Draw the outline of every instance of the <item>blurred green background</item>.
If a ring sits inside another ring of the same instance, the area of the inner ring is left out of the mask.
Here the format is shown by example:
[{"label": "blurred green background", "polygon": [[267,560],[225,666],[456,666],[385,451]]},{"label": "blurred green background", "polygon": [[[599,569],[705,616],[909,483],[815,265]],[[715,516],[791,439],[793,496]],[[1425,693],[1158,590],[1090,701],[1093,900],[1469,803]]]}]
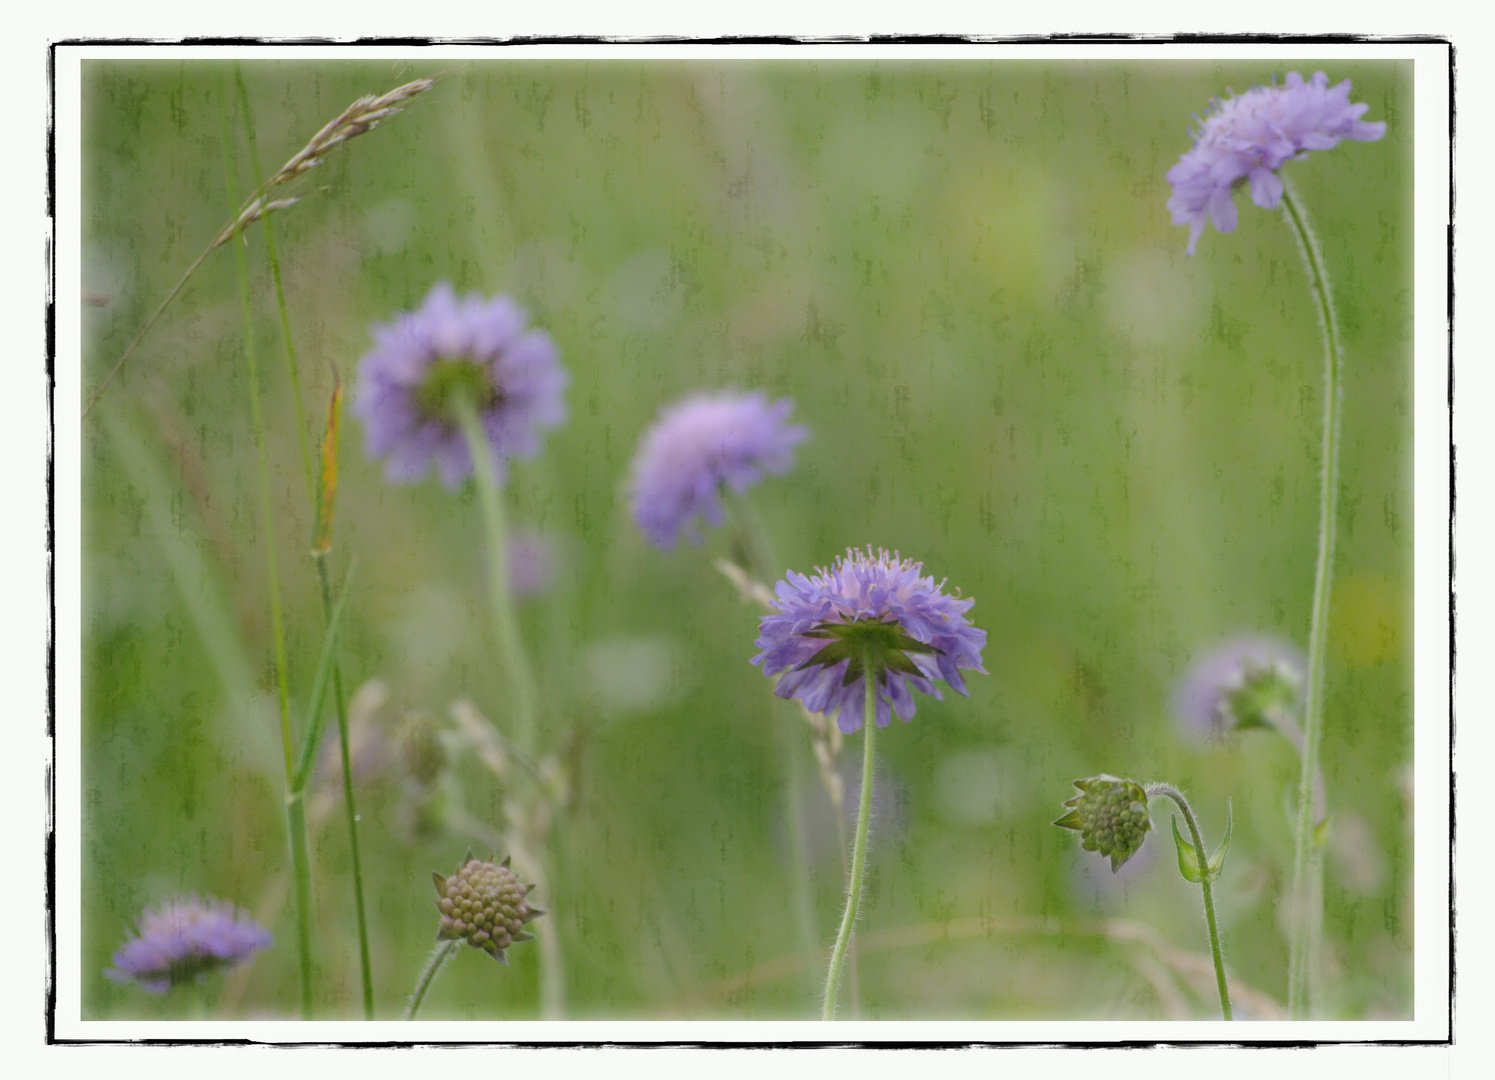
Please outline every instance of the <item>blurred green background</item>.
[{"label": "blurred green background", "polygon": [[[627,513],[628,462],[661,405],[700,388],[732,386],[792,397],[813,438],[753,499],[784,564],[806,572],[855,544],[897,548],[975,600],[989,674],[883,734],[855,1011],[864,1018],[1124,1018],[1216,1016],[1199,895],[1176,872],[1164,807],[1143,855],[1119,877],[1053,825],[1076,778],[1103,771],[1188,790],[1213,846],[1234,803],[1234,846],[1217,894],[1227,963],[1244,988],[1283,1001],[1287,952],[1280,910],[1291,872],[1292,749],[1267,734],[1201,742],[1169,715],[1169,695],[1195,656],[1242,631],[1306,643],[1316,532],[1322,346],[1299,257],[1285,222],[1239,193],[1240,227],[1184,256],[1188,230],[1170,224],[1165,177],[1213,95],[1321,67],[1389,127],[1381,143],[1347,143],[1286,167],[1323,241],[1346,345],[1343,480],[1323,759],[1336,826],[1325,885],[1328,1014],[1340,1018],[1411,1017],[1411,964],[1411,64],[1018,61],[244,62],[261,161],[273,170],[356,97],[443,70],[440,84],[383,127],[336,150],[273,222],[314,439],[337,370],[351,384],[372,323],[417,306],[434,283],[514,296],[555,339],[572,377],[569,421],[509,483],[514,519],[547,535],[559,565],[552,591],[522,606],[526,642],[543,680],[548,748],[570,775],[572,801],[552,831],[558,869],[540,901],[563,940],[568,1017],[815,1017],[823,969],[799,970],[767,680],[750,664],[758,618],[713,566],[726,536],[664,555],[645,545]],[[229,249],[213,253],[84,424],[83,1010],[86,1018],[295,1015],[297,986],[264,553],[236,271]],[[484,604],[481,523],[472,490],[389,486],[346,415],[332,574],[359,558],[340,659],[371,761],[359,789],[378,1015],[399,1016],[437,929],[429,875],[488,845],[460,815],[418,814],[392,737],[414,715],[440,727],[461,699],[504,726],[508,701]],[[231,214],[224,179],[224,101],[241,195],[253,186],[228,62],[84,62],[84,390],[90,394],[157,304]],[[262,230],[247,234],[294,705],[304,710],[324,626],[308,546],[310,517]],[[275,932],[275,947],[197,996],[154,998],[101,975],[143,907],[184,890],[235,900]],[[345,826],[326,779],[312,812],[318,1016],[358,1016],[358,972]],[[524,945],[506,969],[463,949],[427,999],[428,1018],[536,1017],[538,950]],[[819,937],[833,940],[844,884],[830,802],[813,775],[808,730],[799,731]],[[494,824],[505,796],[479,765],[457,758],[443,777],[445,808]],[[1153,928],[1140,944],[1095,935],[1100,917]],[[861,737],[842,748],[854,797]]]}]

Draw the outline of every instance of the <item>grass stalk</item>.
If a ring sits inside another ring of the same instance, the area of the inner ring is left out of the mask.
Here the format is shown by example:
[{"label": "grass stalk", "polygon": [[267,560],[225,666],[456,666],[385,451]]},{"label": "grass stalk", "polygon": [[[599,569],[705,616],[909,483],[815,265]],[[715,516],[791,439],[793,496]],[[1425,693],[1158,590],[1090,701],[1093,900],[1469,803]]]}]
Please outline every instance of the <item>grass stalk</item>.
[{"label": "grass stalk", "polygon": [[[351,770],[347,710],[340,666],[334,659],[332,674],[343,779],[345,813],[349,837],[360,964],[363,1013],[366,1020],[374,1019],[373,985],[358,833],[358,814]],[[315,530],[321,532],[322,500],[332,495],[318,486],[309,446],[303,395],[283,284],[283,279],[275,245],[272,215],[261,218],[265,238],[266,253],[272,277],[292,397],[297,437]],[[235,79],[250,162],[258,188],[263,191],[265,182],[258,152],[251,104],[240,64],[235,63]],[[325,623],[332,624],[333,604],[326,565],[327,551],[314,537],[312,556],[316,569]],[[328,425],[335,471],[335,415]]]},{"label": "grass stalk", "polygon": [[[301,1014],[304,1020],[312,1016],[312,966],[310,920],[310,873],[303,800],[290,798],[294,784],[287,670],[278,568],[275,550],[275,532],[253,330],[247,263],[239,225],[234,243],[243,321],[245,363],[248,375],[251,416],[259,480],[262,526],[265,536],[268,583],[280,721],[288,802],[287,813],[289,841],[296,880],[298,953],[299,957]],[[232,129],[228,113],[227,86],[220,102],[226,189],[230,206],[238,205],[232,155]]]}]

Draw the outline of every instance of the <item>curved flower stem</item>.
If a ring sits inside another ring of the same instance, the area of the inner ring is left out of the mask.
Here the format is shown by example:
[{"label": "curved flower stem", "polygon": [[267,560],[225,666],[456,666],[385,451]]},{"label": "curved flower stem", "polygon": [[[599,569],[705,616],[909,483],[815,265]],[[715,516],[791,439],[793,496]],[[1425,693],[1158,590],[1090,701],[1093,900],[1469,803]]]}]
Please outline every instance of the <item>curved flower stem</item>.
[{"label": "curved flower stem", "polygon": [[1177,789],[1168,784],[1157,783],[1146,786],[1147,796],[1164,795],[1173,800],[1180,809],[1190,833],[1190,838],[1202,866],[1206,871],[1200,882],[1202,888],[1208,933],[1223,1017],[1227,1021],[1233,1020],[1210,883],[1207,871],[1208,857],[1193,813],[1183,794]]},{"label": "curved flower stem", "polygon": [[[303,801],[293,794],[292,738],[289,715],[287,664],[283,630],[278,569],[275,551],[275,533],[253,331],[247,264],[241,240],[242,226],[238,226],[231,244],[235,253],[243,321],[245,360],[259,479],[262,525],[265,535],[267,569],[278,698],[288,800],[287,827],[296,886],[298,951],[300,964],[301,1018],[312,1018],[312,976],[310,910],[310,869]],[[225,82],[223,98],[220,102],[226,187],[231,209],[238,205],[231,150],[232,136]]]},{"label": "curved flower stem", "polygon": [[1323,890],[1315,879],[1322,873],[1322,861],[1315,856],[1314,785],[1322,736],[1327,634],[1336,527],[1342,365],[1338,328],[1321,251],[1290,184],[1284,181],[1282,204],[1305,264],[1324,336],[1325,364],[1318,549],[1315,573],[1308,652],[1307,695],[1304,719],[1294,852],[1288,1002],[1290,1018],[1307,1018],[1314,992],[1312,973],[1316,967],[1321,911],[1312,910]]},{"label": "curved flower stem", "polygon": [[838,936],[833,950],[827,977],[822,1020],[834,1020],[840,971],[860,903],[871,806],[876,722],[876,681],[879,674],[873,657],[869,655],[864,675],[864,759],[859,811],[846,904]]},{"label": "curved flower stem", "polygon": [[430,987],[460,943],[459,941],[450,940],[441,943],[434,949],[429,960],[418,981],[408,1003],[405,1020],[409,1021],[414,1020]]},{"label": "curved flower stem", "polygon": [[[529,758],[537,757],[537,690],[522,644],[509,582],[505,509],[490,446],[473,402],[459,398],[455,411],[472,459],[486,535],[490,608],[514,695],[515,741]],[[539,932],[541,957],[540,992],[543,1012],[549,1018],[559,1019],[564,1013],[564,973],[562,952],[555,921]],[[531,868],[541,876],[551,861],[542,849],[532,853]],[[539,837],[533,838],[537,848],[543,848]]]}]

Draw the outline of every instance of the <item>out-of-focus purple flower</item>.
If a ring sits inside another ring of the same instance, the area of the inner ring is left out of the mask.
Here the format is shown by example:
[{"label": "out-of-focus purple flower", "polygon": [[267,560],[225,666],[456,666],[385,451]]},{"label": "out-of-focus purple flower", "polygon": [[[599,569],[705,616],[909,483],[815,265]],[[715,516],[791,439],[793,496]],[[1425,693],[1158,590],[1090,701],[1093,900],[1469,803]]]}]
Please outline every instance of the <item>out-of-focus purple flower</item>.
[{"label": "out-of-focus purple flower", "polygon": [[1265,726],[1282,729],[1290,737],[1297,730],[1293,715],[1301,701],[1306,669],[1305,657],[1292,645],[1279,639],[1263,636],[1244,636],[1227,641],[1195,661],[1176,688],[1172,700],[1173,713],[1191,733],[1207,738],[1231,731]]},{"label": "out-of-focus purple flower", "polygon": [[1233,232],[1238,221],[1233,192],[1240,183],[1249,183],[1253,202],[1265,209],[1277,207],[1284,187],[1275,172],[1286,162],[1312,151],[1333,148],[1343,139],[1374,141],[1384,137],[1385,122],[1368,123],[1360,120],[1369,105],[1349,102],[1350,80],[1331,87],[1324,72],[1315,73],[1307,83],[1298,72],[1288,72],[1284,85],[1257,86],[1238,96],[1212,101],[1213,110],[1194,131],[1195,144],[1165,176],[1174,189],[1168,204],[1174,225],[1190,225],[1188,252],[1192,254],[1208,220],[1221,234]]},{"label": "out-of-focus purple flower", "polygon": [[417,482],[425,476],[433,459],[443,485],[452,490],[474,471],[469,449],[457,422],[456,404],[465,397],[477,411],[500,479],[509,457],[531,457],[539,451],[541,431],[561,425],[567,414],[562,394],[569,380],[552,339],[542,331],[525,329],[526,315],[508,296],[487,300],[474,293],[460,299],[444,281],[433,288],[419,311],[399,314],[392,323],[371,326],[375,347],[362,358],[353,412],[364,422],[369,456],[385,458],[386,478],[399,483]]},{"label": "out-of-focus purple flower", "polygon": [[226,902],[182,896],[141,915],[137,934],[114,954],[112,967],[104,972],[109,979],[122,984],[133,982],[151,993],[163,993],[177,985],[201,978],[210,972],[233,966],[272,944],[272,935],[243,912]]},{"label": "out-of-focus purple flower", "polygon": [[808,436],[806,428],[786,424],[794,402],[786,398],[770,404],[761,392],[698,394],[662,409],[657,423],[645,433],[634,461],[631,492],[635,522],[648,539],[660,549],[670,550],[683,530],[692,543],[701,543],[697,518],[719,527],[724,521],[720,490],[724,485],[738,494],[760,481],[764,474],[781,474],[792,468],[794,447]]},{"label": "out-of-focus purple flower", "polygon": [[769,678],[784,673],[774,688],[780,698],[799,698],[809,711],[829,715],[834,711],[839,729],[848,735],[862,727],[868,653],[880,671],[876,707],[877,726],[888,726],[894,710],[904,722],[915,716],[913,689],[943,699],[933,680],[941,679],[962,695],[967,693],[959,668],[985,673],[980,661],[987,634],[971,625],[964,616],[975,600],[946,596],[931,577],[920,577],[921,564],[869,548],[866,553],[851,550],[829,570],[819,568],[811,578],[792,572],[776,585],[778,614],[764,616],[756,644],[763,651],[753,659]]},{"label": "out-of-focus purple flower", "polygon": [[518,599],[541,595],[548,591],[554,582],[555,564],[552,544],[540,533],[529,529],[515,529],[508,538],[507,559],[511,594]]}]

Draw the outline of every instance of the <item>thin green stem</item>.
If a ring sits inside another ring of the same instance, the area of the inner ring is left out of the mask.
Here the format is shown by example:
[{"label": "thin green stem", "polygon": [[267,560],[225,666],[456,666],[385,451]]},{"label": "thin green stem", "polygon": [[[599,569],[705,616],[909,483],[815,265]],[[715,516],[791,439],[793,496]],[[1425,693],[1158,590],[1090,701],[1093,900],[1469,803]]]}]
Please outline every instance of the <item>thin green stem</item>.
[{"label": "thin green stem", "polygon": [[[266,252],[274,286],[291,387],[296,429],[308,492],[314,516],[318,505],[318,497],[308,440],[304,404],[279,263],[274,242],[272,215],[267,214],[260,218],[265,236]],[[236,63],[234,69],[243,126],[253,175],[257,186],[263,188],[265,179],[259,158],[250,100],[240,64]]]},{"label": "thin green stem", "polygon": [[[235,254],[243,319],[244,348],[260,489],[262,525],[265,538],[273,640],[287,792],[293,787],[292,740],[289,715],[288,684],[277,560],[275,552],[275,533],[254,340],[248,274],[241,233],[238,229],[232,244]],[[298,798],[288,803],[288,830],[296,881],[298,936],[301,976],[301,1011],[303,1018],[310,1018],[312,1010],[312,969],[310,935],[310,870],[307,856],[304,808]],[[231,210],[239,205],[231,153],[232,135],[225,85],[221,111],[226,187]]]},{"label": "thin green stem", "polygon": [[[344,799],[352,863],[364,1014],[367,1021],[374,1018],[373,987],[358,837],[358,816],[349,761],[350,753],[346,703],[339,666],[334,662],[333,677],[343,775]],[[317,484],[308,442],[304,404],[281,272],[274,241],[272,215],[266,214],[261,219],[265,237],[267,258],[272,275],[292,395],[296,430],[314,528],[320,513],[321,491]],[[235,63],[235,79],[250,162],[256,184],[262,189],[265,180],[258,152],[250,100],[240,64]],[[324,618],[330,621],[332,614],[332,600],[325,562],[325,553],[313,549],[313,556],[318,575]]]},{"label": "thin green stem", "polygon": [[1310,854],[1315,841],[1314,792],[1322,736],[1329,607],[1335,543],[1341,397],[1341,353],[1337,323],[1321,251],[1291,186],[1284,181],[1282,206],[1303,258],[1324,338],[1325,362],[1318,543],[1308,648],[1307,699],[1305,706],[1294,854],[1288,1000],[1289,1017],[1297,1019],[1307,1018],[1315,991],[1313,976],[1320,913],[1311,910],[1321,892],[1312,879],[1321,871],[1321,862]]},{"label": "thin green stem", "polygon": [[1172,799],[1178,806],[1189,830],[1191,841],[1198,856],[1200,864],[1206,871],[1200,880],[1203,896],[1207,927],[1223,1018],[1228,1021],[1233,1020],[1232,1011],[1218,932],[1211,887],[1207,871],[1208,859],[1196,821],[1188,802],[1180,791],[1168,784],[1151,784],[1146,790],[1149,797],[1160,794]]},{"label": "thin green stem", "polygon": [[[800,788],[802,741],[793,736],[802,725],[798,722],[798,710],[791,704],[776,707],[773,718],[774,735],[780,755],[788,847],[790,887],[803,946],[808,956],[818,953],[819,947],[815,924],[813,895],[805,846],[805,816]],[[754,579],[766,583],[778,577],[776,556],[766,531],[750,500],[743,494],[727,492],[726,505],[745,568]]]},{"label": "thin green stem", "polygon": [[479,500],[484,522],[489,568],[488,579],[490,607],[500,647],[514,693],[514,716],[515,740],[527,753],[534,754],[536,747],[536,692],[534,680],[522,647],[510,587],[508,568],[506,514],[489,443],[474,405],[462,399],[456,405],[457,417],[473,462]]},{"label": "thin green stem", "polygon": [[418,981],[409,1001],[405,1017],[407,1021],[414,1020],[429,989],[460,943],[454,939],[441,943],[434,949]]},{"label": "thin green stem", "polygon": [[[472,459],[484,524],[488,559],[489,604],[514,696],[515,743],[530,757],[537,755],[537,690],[521,640],[509,582],[506,515],[492,451],[476,409],[471,400],[459,399],[455,404],[457,419]],[[560,1018],[564,1012],[564,976],[563,959],[557,926],[553,923],[539,933],[541,954],[540,993],[543,1011],[547,1018]],[[536,851],[531,862],[532,869],[542,874],[541,886],[549,863],[542,851]],[[532,838],[537,848],[541,847],[541,837]]]},{"label": "thin green stem", "polygon": [[822,1020],[833,1020],[841,968],[860,905],[872,796],[876,718],[876,683],[878,672],[874,657],[869,654],[864,675],[864,759],[859,811],[846,904],[837,940],[833,949],[826,982]]},{"label": "thin green stem", "polygon": [[[359,816],[357,812],[351,763],[349,729],[345,694],[339,667],[335,664],[333,668],[334,699],[338,724],[345,813],[348,825],[360,959],[364,1013],[366,1020],[374,1020],[373,986],[358,832]],[[325,618],[330,622],[332,615],[332,600],[324,555],[314,555]]]}]

